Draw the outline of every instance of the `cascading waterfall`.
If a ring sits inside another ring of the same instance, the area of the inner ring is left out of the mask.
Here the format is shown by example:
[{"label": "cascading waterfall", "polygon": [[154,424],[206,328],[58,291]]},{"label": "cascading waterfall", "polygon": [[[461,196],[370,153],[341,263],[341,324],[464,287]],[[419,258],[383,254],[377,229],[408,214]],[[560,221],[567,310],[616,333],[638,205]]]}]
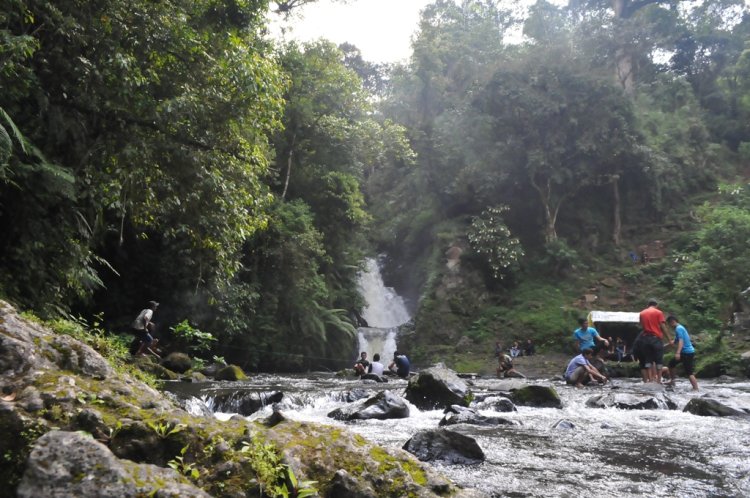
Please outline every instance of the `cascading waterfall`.
[{"label": "cascading waterfall", "polygon": [[366,351],[370,360],[377,352],[381,357],[381,362],[387,366],[396,350],[396,339],[399,326],[409,321],[410,317],[403,300],[392,288],[385,286],[378,263],[374,258],[368,258],[365,262],[365,270],[359,275],[359,289],[366,303],[363,316],[369,326],[358,328],[358,352]]}]

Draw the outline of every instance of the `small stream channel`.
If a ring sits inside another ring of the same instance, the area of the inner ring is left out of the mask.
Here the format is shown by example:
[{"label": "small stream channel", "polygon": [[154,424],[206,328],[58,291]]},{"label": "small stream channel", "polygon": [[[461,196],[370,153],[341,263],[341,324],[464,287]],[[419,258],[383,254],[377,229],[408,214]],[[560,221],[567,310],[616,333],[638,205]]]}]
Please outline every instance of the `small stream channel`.
[{"label": "small stream channel", "polygon": [[[499,416],[515,420],[520,425],[495,427],[461,426],[450,427],[476,439],[486,455],[486,462],[472,466],[436,466],[459,485],[480,489],[495,497],[661,496],[670,497],[750,497],[750,418],[701,417],[681,411],[693,396],[707,396],[733,407],[750,411],[750,383],[726,381],[702,382],[700,392],[690,391],[688,382],[680,382],[675,390],[666,394],[677,406],[676,410],[634,410],[589,408],[585,404],[587,398],[613,390],[637,394],[649,391],[635,380],[615,380],[611,386],[576,389],[555,381],[539,381],[556,387],[563,402],[563,409],[520,407],[514,413],[498,413],[478,406],[481,414]],[[379,390],[388,389],[402,396],[407,383],[396,378],[384,384],[338,379],[325,372],[296,376],[259,375],[248,381],[229,383],[168,383],[164,388],[184,398],[191,398],[194,407],[202,404],[212,408],[217,396],[228,392],[257,397],[263,393],[282,392],[284,396],[276,406],[290,419],[345,427],[385,447],[399,448],[418,430],[437,428],[443,413],[439,410],[421,411],[411,405],[409,419],[338,422],[326,416],[330,411],[345,404],[346,394],[353,389]],[[487,378],[471,380],[473,392],[483,396],[506,388],[508,381]],[[271,407],[266,406],[247,419],[270,416]],[[553,428],[562,418],[576,425],[573,429]],[[214,415],[227,420],[233,413],[219,412]]]}]

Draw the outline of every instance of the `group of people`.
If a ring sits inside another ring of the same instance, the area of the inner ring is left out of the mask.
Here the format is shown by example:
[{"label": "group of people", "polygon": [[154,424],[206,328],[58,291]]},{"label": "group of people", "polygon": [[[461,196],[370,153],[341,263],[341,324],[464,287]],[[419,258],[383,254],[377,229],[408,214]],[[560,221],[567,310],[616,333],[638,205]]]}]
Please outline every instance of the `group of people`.
[{"label": "group of people", "polygon": [[[666,382],[670,385],[674,385],[677,365],[681,363],[693,389],[698,391],[698,385],[694,373],[695,351],[686,328],[680,324],[676,316],[672,315],[665,318],[664,314],[658,307],[658,302],[654,299],[650,299],[647,304],[647,308],[640,312],[639,319],[642,330],[634,342],[631,354],[639,362],[642,378],[645,383],[662,381],[663,359],[665,346],[675,346],[675,356],[669,363],[666,372]],[[566,383],[580,387],[591,382],[606,383],[608,378],[602,370],[603,360],[600,354],[599,369],[593,360],[600,353],[605,353],[609,350],[611,341],[600,336],[597,330],[589,325],[587,319],[579,318],[579,328],[572,333],[580,353],[569,362],[565,372]],[[624,342],[620,340],[615,349],[620,361],[625,353]],[[675,335],[674,339],[670,339],[669,328],[674,329]]]},{"label": "group of people", "polygon": [[[521,356],[531,356],[535,354],[535,346],[532,340],[528,339],[526,343],[522,347],[518,341],[514,341],[508,352],[512,359]],[[496,342],[496,354],[498,354],[498,347],[501,352],[502,351],[502,347],[499,342]]]},{"label": "group of people", "polygon": [[[353,369],[357,375],[373,374],[381,376],[386,372],[386,367],[380,361],[380,354],[373,354],[373,360],[371,363],[367,358],[367,352],[362,351],[359,358],[354,364]],[[388,366],[387,371],[393,373],[402,378],[408,378],[410,373],[410,363],[408,357],[403,353],[396,351],[391,362]]]}]

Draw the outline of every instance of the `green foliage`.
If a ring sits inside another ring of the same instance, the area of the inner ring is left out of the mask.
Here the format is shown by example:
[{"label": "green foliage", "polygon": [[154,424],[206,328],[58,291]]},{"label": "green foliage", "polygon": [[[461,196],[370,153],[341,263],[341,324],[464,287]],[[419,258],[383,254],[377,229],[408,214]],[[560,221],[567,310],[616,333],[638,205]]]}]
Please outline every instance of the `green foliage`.
[{"label": "green foliage", "polygon": [[729,307],[737,294],[745,288],[750,280],[750,271],[745,263],[750,257],[750,248],[746,242],[750,239],[750,189],[746,186],[723,186],[724,201],[717,205],[705,205],[699,211],[701,226],[694,235],[692,248],[677,259],[681,262],[674,284],[674,295],[685,312],[685,321],[698,330],[718,330],[728,319],[731,311]]},{"label": "green foliage", "polygon": [[172,435],[182,431],[186,426],[182,424],[173,424],[168,422],[156,421],[147,421],[147,424],[154,432],[160,439],[167,439]]},{"label": "green foliage", "polygon": [[182,343],[187,344],[187,347],[193,352],[207,352],[218,339],[208,332],[204,332],[193,326],[186,319],[170,328],[174,337]]},{"label": "green foliage", "polygon": [[472,247],[476,252],[483,256],[490,269],[494,279],[502,280],[508,274],[519,270],[519,260],[524,254],[519,240],[511,235],[510,231],[503,221],[502,214],[508,210],[507,206],[490,207],[483,212],[481,216],[473,218],[467,236]]},{"label": "green foliage", "polygon": [[187,462],[185,459],[185,455],[188,449],[189,445],[185,445],[180,451],[180,454],[167,463],[168,466],[181,474],[189,477],[194,480],[197,480],[200,476],[200,471],[195,466],[195,462]]},{"label": "green foliage", "polygon": [[274,498],[302,498],[316,495],[318,491],[314,486],[317,481],[298,481],[291,467],[281,462],[281,458],[273,445],[254,440],[245,443],[240,451],[248,455],[255,470],[257,479],[261,486],[261,491]]},{"label": "green foliage", "polygon": [[546,243],[544,247],[544,252],[540,262],[541,266],[555,275],[560,275],[569,270],[571,270],[579,259],[577,251],[571,247],[562,239],[559,239]]},{"label": "green foliage", "polygon": [[81,317],[65,319],[60,318],[49,321],[42,321],[31,312],[23,312],[22,317],[40,323],[52,329],[55,333],[68,335],[90,346],[105,358],[116,371],[125,373],[151,386],[156,386],[157,381],[154,376],[142,370],[133,364],[129,350],[131,336],[115,335],[103,328],[103,317],[100,313],[94,316],[90,322]]}]

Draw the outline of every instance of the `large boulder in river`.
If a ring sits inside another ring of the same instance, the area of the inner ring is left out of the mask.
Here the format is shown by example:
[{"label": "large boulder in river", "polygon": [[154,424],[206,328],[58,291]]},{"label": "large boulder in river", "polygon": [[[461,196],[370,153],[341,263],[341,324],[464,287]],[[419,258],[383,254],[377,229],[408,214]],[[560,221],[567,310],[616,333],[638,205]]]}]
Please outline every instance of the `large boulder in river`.
[{"label": "large boulder in river", "polygon": [[439,423],[439,426],[443,426],[460,424],[464,424],[486,426],[511,425],[515,425],[515,422],[501,417],[487,416],[481,414],[472,408],[468,408],[457,405],[453,405],[445,410],[445,414]]},{"label": "large boulder in river", "polygon": [[217,371],[215,378],[216,380],[225,381],[233,381],[244,380],[248,378],[243,371],[239,366],[235,365],[229,365]]},{"label": "large boulder in river", "polygon": [[746,413],[723,404],[713,399],[707,398],[692,398],[686,405],[683,411],[691,413],[695,415],[704,416],[714,416],[718,417],[737,416],[747,416]]},{"label": "large boulder in river", "polygon": [[586,406],[592,408],[615,408],[627,410],[652,410],[656,409],[669,410],[675,409],[676,405],[672,400],[662,393],[656,392],[652,393],[610,393],[599,395],[589,398],[586,402]]},{"label": "large boulder in river", "polygon": [[467,396],[469,392],[467,384],[451,370],[441,363],[424,370],[409,380],[406,390],[406,399],[421,409],[427,410],[439,408],[445,408],[455,405],[469,406]]},{"label": "large boulder in river", "polygon": [[562,402],[556,390],[552,386],[533,385],[530,385],[511,391],[511,398],[514,403],[519,406],[543,407],[556,408],[562,409]]},{"label": "large boulder in river", "polygon": [[191,369],[192,365],[192,360],[186,353],[178,352],[172,352],[161,360],[161,365],[166,368],[174,372],[180,373],[184,373]]},{"label": "large boulder in river", "polygon": [[202,498],[210,498],[209,494],[196,487],[175,471],[171,469],[148,464],[137,464],[131,461],[117,459],[107,447],[82,433],[52,430],[38,439],[28,459],[27,466],[17,490],[18,498],[65,498],[69,497],[84,498],[134,498],[142,496],[172,496]]},{"label": "large boulder in river", "polygon": [[244,416],[248,416],[269,405],[280,402],[283,398],[283,393],[278,391],[260,392],[234,391],[226,393],[218,394],[214,399],[213,404],[214,410],[218,412],[231,413],[238,413]]},{"label": "large boulder in river", "polygon": [[338,420],[357,420],[376,419],[383,420],[387,419],[406,418],[409,416],[409,408],[403,399],[389,391],[383,391],[364,401],[359,401],[334,410],[328,414],[328,417]]},{"label": "large boulder in river", "polygon": [[450,464],[478,464],[485,460],[485,456],[482,450],[473,438],[456,432],[444,429],[424,430],[417,433],[403,445],[403,449],[413,454],[421,461],[438,461]]}]

